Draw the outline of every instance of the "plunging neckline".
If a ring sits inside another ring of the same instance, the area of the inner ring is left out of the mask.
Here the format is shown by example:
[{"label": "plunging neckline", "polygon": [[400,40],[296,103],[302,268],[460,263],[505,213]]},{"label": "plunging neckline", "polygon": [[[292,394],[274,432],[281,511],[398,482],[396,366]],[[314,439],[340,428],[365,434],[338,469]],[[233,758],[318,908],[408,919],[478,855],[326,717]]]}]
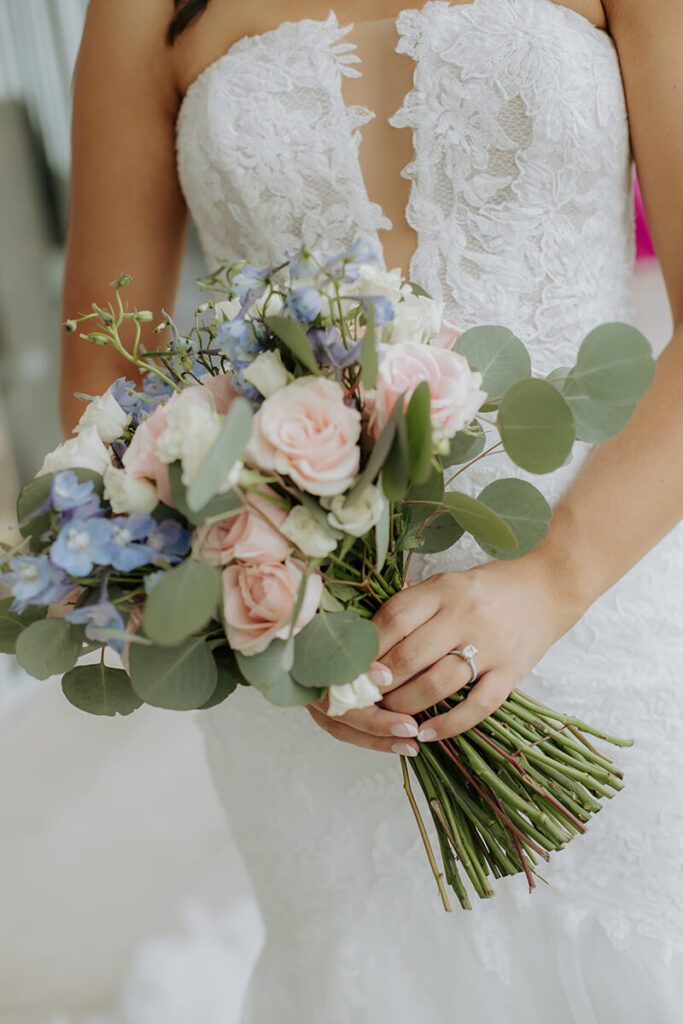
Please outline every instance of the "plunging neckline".
[{"label": "plunging neckline", "polygon": [[[328,19],[303,18],[295,20],[286,20],[271,29],[241,37],[230,45],[225,52],[213,60],[200,72],[194,77],[186,88],[180,100],[176,115],[177,124],[187,99],[204,78],[212,73],[236,51],[252,43],[276,37],[285,29],[289,30],[298,26],[311,25],[320,26],[322,31]],[[551,0],[534,0],[539,4],[552,7],[558,11],[560,17],[566,16],[589,32],[593,32],[612,42],[612,37],[608,31],[596,25],[587,17],[574,9]],[[402,15],[408,12],[422,13],[433,4],[435,0],[429,0],[420,8],[405,8],[392,17],[371,22],[357,23],[358,27],[367,24],[375,25],[386,22],[392,22],[396,28]],[[482,0],[469,0],[469,3],[451,4],[451,10],[456,14],[476,8]],[[351,31],[354,27],[354,22],[349,22],[345,27]],[[334,16],[338,24],[337,13],[330,9],[329,14]]]}]

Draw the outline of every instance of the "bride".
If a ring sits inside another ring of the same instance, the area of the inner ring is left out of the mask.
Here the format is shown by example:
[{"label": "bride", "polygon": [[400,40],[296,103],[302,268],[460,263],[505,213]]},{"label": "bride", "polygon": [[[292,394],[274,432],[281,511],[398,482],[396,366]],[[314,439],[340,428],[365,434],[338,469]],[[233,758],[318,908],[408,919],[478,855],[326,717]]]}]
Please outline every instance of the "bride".
[{"label": "bride", "polygon": [[[134,275],[129,301],[161,310],[175,300],[188,207],[196,222],[207,261],[244,258],[266,267],[300,242],[335,251],[362,237],[446,305],[447,315],[464,329],[481,323],[503,323],[533,349],[536,376],[573,359],[582,338],[598,323],[630,319],[633,263],[632,162],[635,158],[677,331],[661,357],[655,383],[620,436],[596,448],[581,444],[571,464],[535,481],[555,507],[551,532],[537,551],[517,561],[489,562],[473,543],[414,560],[411,585],[376,615],[382,645],[375,673],[386,692],[381,706],[330,719],[322,703],[305,709],[277,709],[248,687],[200,717],[215,778],[258,898],[268,935],[249,987],[247,1024],[506,1020],[520,1024],[675,1024],[683,993],[683,553],[683,321],[683,16],[678,0],[488,0],[433,2],[399,11],[396,0],[338,0],[334,12],[309,0],[146,0],[91,0],[75,81],[72,192],[64,299],[65,317],[87,306],[122,269]],[[532,896],[519,878],[504,879],[494,900],[444,915],[400,782],[398,756],[479,723],[519,684],[541,699],[638,741],[619,755],[628,786],[554,862]],[[69,340],[63,383],[63,421],[68,430],[80,413],[72,392],[98,393],[123,371],[112,355]],[[477,646],[480,681],[459,708],[433,718],[418,737],[414,715],[468,681],[470,668],[445,654],[469,642]],[[501,471],[494,458],[482,461],[469,484],[474,494]]]}]

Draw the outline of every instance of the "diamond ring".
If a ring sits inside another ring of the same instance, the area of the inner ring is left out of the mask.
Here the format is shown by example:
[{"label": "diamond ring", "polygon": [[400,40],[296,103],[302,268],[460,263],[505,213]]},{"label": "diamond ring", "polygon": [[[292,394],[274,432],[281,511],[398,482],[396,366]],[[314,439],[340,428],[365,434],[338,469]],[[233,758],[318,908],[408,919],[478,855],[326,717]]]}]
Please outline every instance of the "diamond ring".
[{"label": "diamond ring", "polygon": [[475,656],[479,654],[479,650],[472,644],[467,644],[463,649],[454,649],[448,652],[459,657],[469,665],[471,672],[471,676],[470,683],[474,682],[477,678],[478,674],[476,669],[474,660]]}]

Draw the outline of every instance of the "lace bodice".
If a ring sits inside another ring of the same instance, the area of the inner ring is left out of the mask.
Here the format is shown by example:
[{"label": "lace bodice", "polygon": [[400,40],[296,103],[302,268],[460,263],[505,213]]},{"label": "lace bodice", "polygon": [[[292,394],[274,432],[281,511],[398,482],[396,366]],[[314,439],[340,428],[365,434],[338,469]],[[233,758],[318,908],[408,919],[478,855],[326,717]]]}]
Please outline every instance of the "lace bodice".
[{"label": "lace bodice", "polygon": [[[454,1011],[485,1024],[499,1019],[502,1002],[510,1021],[669,1023],[679,1015],[680,995],[666,988],[665,965],[683,954],[683,887],[678,884],[683,823],[683,750],[675,738],[683,728],[681,689],[683,532],[679,527],[590,608],[580,623],[548,652],[521,688],[638,743],[617,755],[627,774],[627,789],[542,874],[553,882],[529,899],[518,879],[471,915],[443,916],[401,784],[398,760],[332,741],[301,709],[276,709],[242,686],[225,704],[200,715],[216,780],[258,893],[270,936],[254,982],[249,1021],[413,1021],[415,1011],[428,1020],[452,1020]],[[455,7],[438,0],[397,16],[398,49],[414,58],[414,83],[390,122],[413,131],[414,157],[403,173],[411,181],[407,220],[417,235],[411,277],[446,304],[448,315],[463,327],[496,322],[513,329],[531,349],[536,374],[573,363],[579,342],[597,323],[630,319],[634,236],[629,126],[617,51],[611,38],[578,14],[549,0],[479,0]],[[381,209],[369,200],[359,161],[360,132],[373,113],[343,103],[342,79],[359,71],[348,33],[332,13],[325,19],[288,23],[235,44],[189,87],[176,122],[180,180],[208,260],[245,258],[266,266],[303,241],[328,253],[363,237],[379,247],[380,232],[390,227]],[[484,554],[466,539],[447,552],[413,560],[414,578],[483,562]],[[534,481],[554,503],[589,453],[585,445],[568,466]],[[467,486],[475,493],[502,471],[494,458],[481,461]],[[410,951],[411,972],[388,960],[395,943]]]}]

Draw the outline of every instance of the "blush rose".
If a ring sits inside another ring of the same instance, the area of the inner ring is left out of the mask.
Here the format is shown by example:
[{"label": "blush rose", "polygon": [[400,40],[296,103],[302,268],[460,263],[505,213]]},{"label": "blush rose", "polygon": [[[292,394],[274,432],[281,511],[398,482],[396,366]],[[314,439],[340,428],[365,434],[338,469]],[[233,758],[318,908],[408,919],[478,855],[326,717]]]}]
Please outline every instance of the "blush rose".
[{"label": "blush rose", "polygon": [[197,532],[197,542],[199,558],[211,565],[226,565],[235,560],[256,564],[263,562],[277,562],[285,559],[294,552],[291,543],[278,531],[287,518],[288,510],[270,500],[267,496],[278,497],[272,489],[264,486],[259,493],[253,492],[248,495],[248,502],[253,508],[246,506],[238,513],[216,524],[203,526]]}]

